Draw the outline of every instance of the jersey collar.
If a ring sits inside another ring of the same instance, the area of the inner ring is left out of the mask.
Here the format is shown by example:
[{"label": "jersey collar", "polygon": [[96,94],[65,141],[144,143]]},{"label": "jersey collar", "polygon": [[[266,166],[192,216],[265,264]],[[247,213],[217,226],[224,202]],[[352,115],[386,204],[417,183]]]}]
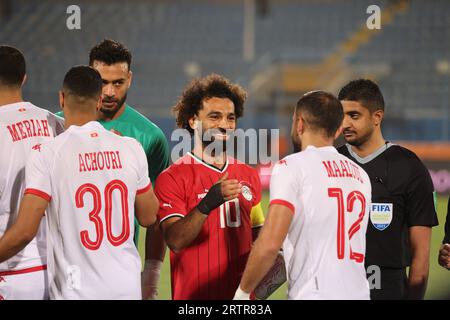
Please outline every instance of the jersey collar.
[{"label": "jersey collar", "polygon": [[91,121],[81,126],[72,125],[66,130],[104,130],[103,126],[97,121]]},{"label": "jersey collar", "polygon": [[228,164],[228,157],[225,164],[223,168],[221,169],[220,169],[209,164],[205,162],[201,159],[196,156],[190,152],[187,152],[187,155],[194,159],[196,162],[210,169],[219,173],[223,173],[227,170]]},{"label": "jersey collar", "polygon": [[382,146],[371,154],[365,157],[361,157],[353,151],[350,144],[346,143],[346,146],[349,153],[357,162],[361,164],[365,164],[371,161],[380,155],[384,152],[389,148],[394,145],[393,143],[389,142],[387,142]]},{"label": "jersey collar", "polygon": [[312,149],[317,150],[328,151],[337,153],[337,151],[335,147],[334,146],[330,146],[320,147],[319,148],[311,145],[308,145],[305,150],[305,151],[310,150],[314,150]]}]

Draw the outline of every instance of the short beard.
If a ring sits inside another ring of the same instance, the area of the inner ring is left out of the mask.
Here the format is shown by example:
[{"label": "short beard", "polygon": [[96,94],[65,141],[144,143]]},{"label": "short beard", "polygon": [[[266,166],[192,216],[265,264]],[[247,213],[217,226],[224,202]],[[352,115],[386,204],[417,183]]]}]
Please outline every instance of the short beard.
[{"label": "short beard", "polygon": [[109,109],[101,107],[100,110],[100,112],[110,118],[114,117],[115,115],[121,108],[124,104],[127,98],[127,94],[125,94],[124,97],[117,102],[117,108],[115,109]]},{"label": "short beard", "polygon": [[373,132],[368,132],[368,133],[360,137],[350,141],[347,141],[344,136],[345,142],[353,146],[358,147],[359,147],[367,142],[370,138]]}]

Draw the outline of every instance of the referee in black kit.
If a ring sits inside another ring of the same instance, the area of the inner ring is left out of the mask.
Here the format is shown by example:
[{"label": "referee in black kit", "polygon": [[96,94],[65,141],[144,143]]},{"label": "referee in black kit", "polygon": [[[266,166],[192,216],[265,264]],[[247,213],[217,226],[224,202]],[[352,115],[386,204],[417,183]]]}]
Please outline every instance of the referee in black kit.
[{"label": "referee in black kit", "polygon": [[[339,152],[356,162],[368,173],[372,183],[372,202],[369,222],[366,237],[366,268],[373,265],[378,266],[381,272],[380,287],[371,289],[371,300],[406,299],[424,299],[429,271],[429,257],[431,234],[431,227],[438,225],[435,208],[432,181],[428,171],[421,161],[412,151],[384,140],[381,129],[384,112],[384,99],[378,86],[370,80],[361,79],[352,81],[342,88],[338,97],[344,108],[343,134],[346,144],[338,148]],[[410,265],[409,276],[405,271]]]}]

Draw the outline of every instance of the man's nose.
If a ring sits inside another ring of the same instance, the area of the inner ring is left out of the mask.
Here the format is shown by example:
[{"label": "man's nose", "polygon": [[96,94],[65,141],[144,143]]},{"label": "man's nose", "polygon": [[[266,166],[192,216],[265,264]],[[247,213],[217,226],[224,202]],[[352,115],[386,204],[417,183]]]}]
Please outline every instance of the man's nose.
[{"label": "man's nose", "polygon": [[105,96],[109,97],[113,97],[115,96],[115,92],[114,87],[112,84],[108,84],[103,87],[103,92]]},{"label": "man's nose", "polygon": [[351,119],[349,117],[345,116],[343,120],[343,128],[344,130],[350,128],[352,126]]}]

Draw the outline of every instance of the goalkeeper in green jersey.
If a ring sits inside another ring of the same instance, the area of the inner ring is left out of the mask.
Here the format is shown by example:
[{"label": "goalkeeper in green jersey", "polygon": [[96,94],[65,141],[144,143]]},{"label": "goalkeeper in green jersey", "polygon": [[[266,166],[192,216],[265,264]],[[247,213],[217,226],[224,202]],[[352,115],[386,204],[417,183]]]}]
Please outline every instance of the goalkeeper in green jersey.
[{"label": "goalkeeper in green jersey", "polygon": [[[148,161],[149,175],[153,185],[157,177],[169,164],[169,147],[165,136],[159,127],[126,103],[127,93],[132,81],[131,61],[132,57],[130,51],[123,45],[113,40],[105,39],[91,49],[89,57],[89,65],[99,71],[103,81],[102,103],[97,120],[107,129],[120,135],[134,138],[140,142],[145,151]],[[159,280],[160,268],[165,255],[166,247],[157,222],[151,227],[147,229],[146,242],[145,265],[142,279],[143,299],[156,299],[157,293],[157,285]],[[135,242],[137,247],[139,235],[139,225],[135,223]],[[58,115],[63,116],[62,111]]]}]

